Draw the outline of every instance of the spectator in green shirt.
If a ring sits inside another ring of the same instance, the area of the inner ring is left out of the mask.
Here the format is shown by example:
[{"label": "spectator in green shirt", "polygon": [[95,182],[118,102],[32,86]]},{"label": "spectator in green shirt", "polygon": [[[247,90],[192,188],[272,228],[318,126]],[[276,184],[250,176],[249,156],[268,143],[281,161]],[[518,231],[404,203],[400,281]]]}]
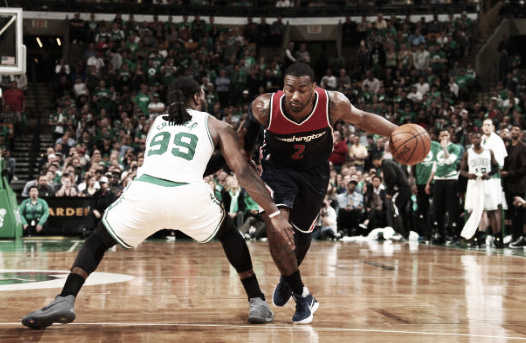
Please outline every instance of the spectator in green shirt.
[{"label": "spectator in green shirt", "polygon": [[148,110],[148,106],[151,100],[150,96],[148,92],[148,88],[146,84],[142,83],[140,87],[141,89],[137,94],[133,100],[133,101],[140,109],[143,114],[147,115],[149,114]]},{"label": "spectator in green shirt", "polygon": [[26,236],[30,236],[42,233],[44,224],[45,224],[49,216],[49,208],[47,202],[43,199],[39,198],[39,191],[37,186],[32,186],[29,191],[29,198],[22,202],[19,208],[19,212],[21,217],[25,237]]},{"label": "spectator in green shirt", "polygon": [[475,81],[472,77],[466,74],[466,70],[465,68],[461,68],[460,70],[460,74],[455,78],[455,82],[456,82],[459,88],[459,96],[460,100],[466,101],[469,100],[470,94],[469,94]]}]

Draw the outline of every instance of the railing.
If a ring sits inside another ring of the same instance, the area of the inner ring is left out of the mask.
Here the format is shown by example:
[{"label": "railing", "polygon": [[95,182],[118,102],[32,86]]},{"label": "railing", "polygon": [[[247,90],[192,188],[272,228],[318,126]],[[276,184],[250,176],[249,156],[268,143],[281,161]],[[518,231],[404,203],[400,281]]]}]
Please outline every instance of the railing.
[{"label": "railing", "polygon": [[129,1],[118,3],[104,3],[65,1],[47,1],[19,0],[10,2],[10,7],[21,7],[26,11],[65,12],[138,14],[177,15],[221,16],[232,17],[274,17],[278,15],[291,18],[298,17],[307,17],[360,16],[364,15],[371,16],[377,15],[380,11],[384,14],[408,15],[440,13],[459,13],[463,11],[470,13],[478,13],[478,4],[465,2],[449,4],[391,4],[386,1],[371,1],[369,5],[356,5],[346,6],[340,3],[324,6],[279,8],[272,6],[273,2],[249,1],[250,6],[230,5],[225,4],[213,6],[169,5],[155,5],[143,3],[138,4],[134,1]]},{"label": "railing", "polygon": [[478,76],[477,77],[477,81],[479,88],[478,92],[479,96],[479,100],[484,104],[488,103],[490,99],[492,96],[492,91],[496,89],[498,85],[499,81],[492,78],[486,78]]},{"label": "railing", "polygon": [[[42,113],[41,111],[37,111],[37,119],[33,135],[32,143],[29,152],[29,163],[28,180],[34,179],[33,171],[37,163],[38,155],[40,148],[41,119]],[[39,99],[38,94],[38,88],[36,82],[32,82],[32,90],[34,94],[35,102],[35,106],[37,109],[41,108]],[[36,67],[34,62],[31,62],[31,67],[32,79],[36,81]]]}]

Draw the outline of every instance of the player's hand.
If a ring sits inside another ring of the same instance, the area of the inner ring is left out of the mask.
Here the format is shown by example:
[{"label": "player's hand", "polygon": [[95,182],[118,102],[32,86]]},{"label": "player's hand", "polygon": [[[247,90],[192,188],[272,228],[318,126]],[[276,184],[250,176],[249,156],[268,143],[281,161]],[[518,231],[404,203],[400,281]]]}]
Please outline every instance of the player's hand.
[{"label": "player's hand", "polygon": [[501,178],[509,177],[507,176],[509,175],[508,171],[501,171],[500,174]]},{"label": "player's hand", "polygon": [[41,225],[37,225],[36,227],[36,231],[39,232],[41,232],[43,228]]},{"label": "player's hand", "polygon": [[487,173],[483,173],[482,178],[483,180],[487,180],[490,179],[490,175]]},{"label": "player's hand", "polygon": [[524,199],[518,196],[515,196],[514,198],[513,205],[517,207],[524,206],[524,205],[526,202]]},{"label": "player's hand", "polygon": [[476,180],[477,176],[477,175],[472,173],[468,173],[467,175],[467,179]]},{"label": "player's hand", "polygon": [[294,238],[294,232],[292,226],[285,218],[282,214],[280,214],[270,219],[274,228],[278,233],[282,235],[284,239],[290,247],[292,251],[293,250],[295,249]]}]

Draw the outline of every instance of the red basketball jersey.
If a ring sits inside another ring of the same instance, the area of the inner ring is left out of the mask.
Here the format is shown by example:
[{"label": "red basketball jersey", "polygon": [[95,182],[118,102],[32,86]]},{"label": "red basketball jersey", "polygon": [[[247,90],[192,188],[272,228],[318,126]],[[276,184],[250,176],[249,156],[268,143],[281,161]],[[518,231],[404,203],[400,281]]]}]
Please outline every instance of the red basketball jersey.
[{"label": "red basketball jersey", "polygon": [[262,160],[273,162],[299,170],[307,169],[322,164],[327,163],[333,149],[333,139],[329,116],[329,97],[327,91],[321,88],[317,88],[312,112],[300,123],[294,122],[285,112],[283,103],[285,98],[284,91],[279,91],[271,95],[269,126],[265,129],[264,141],[261,152]]}]

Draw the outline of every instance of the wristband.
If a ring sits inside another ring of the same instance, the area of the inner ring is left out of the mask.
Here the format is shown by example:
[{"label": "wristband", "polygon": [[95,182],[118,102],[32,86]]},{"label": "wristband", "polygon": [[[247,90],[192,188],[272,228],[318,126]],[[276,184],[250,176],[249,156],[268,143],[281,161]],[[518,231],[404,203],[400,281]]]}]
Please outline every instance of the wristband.
[{"label": "wristband", "polygon": [[269,215],[269,218],[273,218],[279,215],[280,214],[281,214],[280,210],[277,210],[277,211]]}]

